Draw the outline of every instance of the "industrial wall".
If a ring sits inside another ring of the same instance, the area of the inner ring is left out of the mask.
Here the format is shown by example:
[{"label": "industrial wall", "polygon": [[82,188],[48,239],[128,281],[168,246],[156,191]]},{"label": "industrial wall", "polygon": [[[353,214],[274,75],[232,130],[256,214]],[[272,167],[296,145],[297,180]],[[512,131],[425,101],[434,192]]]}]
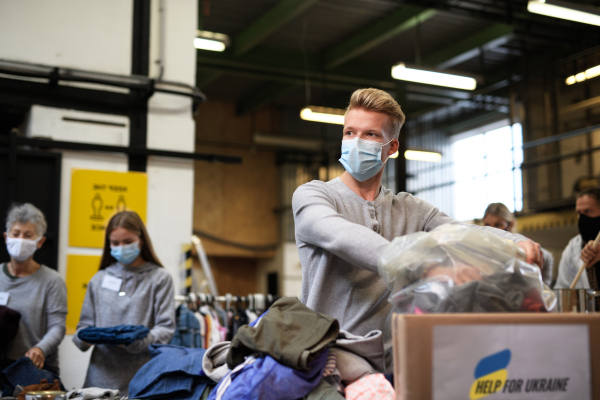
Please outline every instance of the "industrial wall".
[{"label": "industrial wall", "polygon": [[[257,291],[256,282],[267,278],[256,276],[260,260],[273,258],[279,242],[279,173],[274,149],[253,144],[253,135],[258,132],[277,132],[279,125],[277,109],[266,109],[243,116],[236,115],[235,103],[210,99],[200,106],[196,115],[196,152],[215,153],[242,157],[242,164],[228,164],[195,162],[194,208],[194,230],[199,236],[208,255],[219,292],[243,295]],[[195,262],[197,274],[200,266],[196,258]]]},{"label": "industrial wall", "polygon": [[[39,0],[24,0],[16,2],[3,2],[0,14],[0,59],[33,63],[115,74],[130,75],[132,67],[132,18],[134,2],[130,0],[106,0],[101,2],[88,0],[58,0],[50,2]],[[189,243],[192,225],[194,170],[193,162],[167,158],[149,157],[147,164],[148,187],[147,226],[158,256],[173,276],[175,283],[179,287],[179,268],[181,243]],[[197,0],[153,0],[151,4],[150,77],[158,76],[159,58],[163,67],[163,79],[194,85],[196,51],[192,45],[196,32]],[[194,152],[194,124],[190,98],[165,94],[155,94],[149,99],[147,125],[147,144],[148,148]],[[64,151],[62,161],[59,255],[58,272],[65,278],[66,258],[68,254],[101,254],[99,249],[74,248],[68,246],[71,168],[117,171],[128,171],[127,156],[115,154]],[[64,116],[83,115],[79,112],[49,107],[38,107],[31,113],[28,134],[72,141],[128,146],[127,128],[130,122],[124,117],[125,128],[120,131],[109,128],[100,129],[88,124],[73,125],[62,120]],[[72,346],[70,336],[66,336],[60,348],[62,374],[66,387],[81,387],[87,366],[86,357]],[[95,116],[101,120],[115,120],[111,116],[103,114]]]}]

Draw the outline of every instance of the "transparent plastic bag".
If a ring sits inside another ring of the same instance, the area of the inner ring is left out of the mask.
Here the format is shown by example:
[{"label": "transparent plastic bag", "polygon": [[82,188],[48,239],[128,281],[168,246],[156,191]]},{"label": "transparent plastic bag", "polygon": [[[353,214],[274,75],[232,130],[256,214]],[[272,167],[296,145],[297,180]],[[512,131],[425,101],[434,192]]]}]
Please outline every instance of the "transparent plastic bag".
[{"label": "transparent plastic bag", "polygon": [[429,232],[420,232],[395,238],[379,259],[379,272],[391,293],[389,300],[394,307],[394,312],[418,314],[423,313],[549,311],[554,308],[556,301],[554,293],[543,281],[540,268],[526,263],[524,252],[514,242],[503,239],[484,230],[464,225],[443,225]]}]

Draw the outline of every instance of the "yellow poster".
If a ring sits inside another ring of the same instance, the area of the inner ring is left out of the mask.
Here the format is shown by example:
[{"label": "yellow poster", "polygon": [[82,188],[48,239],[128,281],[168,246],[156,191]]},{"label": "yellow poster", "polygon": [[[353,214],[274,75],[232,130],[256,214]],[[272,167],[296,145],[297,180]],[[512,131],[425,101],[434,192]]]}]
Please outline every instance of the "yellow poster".
[{"label": "yellow poster", "polygon": [[120,172],[74,169],[72,173],[71,188],[69,246],[80,247],[102,248],[104,244],[104,233],[107,223],[114,214],[120,211],[129,210],[137,212],[143,221],[146,222],[147,194],[147,177],[145,173],[135,172]]},{"label": "yellow poster", "polygon": [[66,280],[67,292],[68,312],[66,322],[67,334],[71,334],[75,333],[86,291],[89,282],[99,268],[101,256],[79,255],[67,255]]}]

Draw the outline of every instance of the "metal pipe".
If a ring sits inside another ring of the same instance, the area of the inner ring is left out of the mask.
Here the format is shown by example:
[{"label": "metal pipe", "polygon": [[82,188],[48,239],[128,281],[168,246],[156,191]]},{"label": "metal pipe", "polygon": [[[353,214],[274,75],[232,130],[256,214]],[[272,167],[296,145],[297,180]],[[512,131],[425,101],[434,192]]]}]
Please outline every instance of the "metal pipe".
[{"label": "metal pipe", "polygon": [[600,124],[588,127],[579,129],[548,137],[528,142],[523,144],[523,149],[526,149],[535,147],[574,137],[584,134],[588,133],[595,130],[600,129]]},{"label": "metal pipe", "polygon": [[13,137],[17,145],[28,146],[51,149],[55,149],[120,153],[131,155],[156,156],[218,162],[237,164],[242,162],[241,157],[227,156],[201,153],[169,151],[144,148],[137,148],[121,146],[104,145],[72,142],[58,141],[47,139],[31,138],[19,137],[13,134],[9,137],[5,136],[0,136],[0,145],[8,146]]},{"label": "metal pipe", "polygon": [[[133,89],[146,89],[150,94],[154,91],[189,97],[201,102],[206,101],[206,96],[196,87],[179,82],[164,82],[160,81],[156,82],[148,77],[139,75],[120,75],[48,66],[0,59],[0,73],[17,76],[48,79],[52,82],[65,81],[80,82],[98,84]],[[161,88],[162,85],[186,88],[191,92],[183,92]]]}]

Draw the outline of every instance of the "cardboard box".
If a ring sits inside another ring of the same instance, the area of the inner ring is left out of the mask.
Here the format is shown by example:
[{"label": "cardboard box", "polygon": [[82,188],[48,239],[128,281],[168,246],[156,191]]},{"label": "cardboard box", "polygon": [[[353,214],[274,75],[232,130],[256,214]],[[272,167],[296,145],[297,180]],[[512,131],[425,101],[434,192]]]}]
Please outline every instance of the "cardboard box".
[{"label": "cardboard box", "polygon": [[[394,375],[397,398],[405,400],[429,400],[434,398],[433,379],[433,338],[436,327],[451,325],[452,327],[437,328],[437,332],[445,331],[459,327],[475,332],[479,329],[498,329],[501,325],[513,330],[516,325],[526,327],[525,329],[540,329],[542,325],[553,325],[557,327],[548,326],[545,331],[554,330],[554,335],[568,329],[585,329],[584,324],[588,327],[589,347],[577,346],[586,349],[589,353],[590,364],[591,396],[594,400],[600,400],[600,314],[552,313],[490,313],[488,314],[443,314],[411,315],[393,314],[392,319],[392,327],[394,351]],[[452,337],[444,342],[460,341],[464,343],[469,331],[463,335],[459,335],[462,339]],[[556,349],[560,349],[563,343],[556,343]],[[460,368],[460,360],[457,360],[457,368]],[[464,399],[469,399],[468,391]],[[490,400],[500,396],[490,396]],[[469,325],[478,325],[478,327],[469,327]],[[470,368],[470,375],[474,374]]]}]

